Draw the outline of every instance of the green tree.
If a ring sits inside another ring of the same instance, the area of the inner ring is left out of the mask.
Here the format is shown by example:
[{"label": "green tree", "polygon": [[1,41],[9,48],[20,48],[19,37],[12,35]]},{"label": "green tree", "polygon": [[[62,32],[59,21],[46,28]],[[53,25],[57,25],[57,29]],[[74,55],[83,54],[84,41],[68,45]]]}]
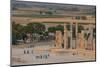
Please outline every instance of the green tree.
[{"label": "green tree", "polygon": [[46,12],[45,13],[45,14],[50,15],[54,14],[52,13],[54,12],[48,11]]},{"label": "green tree", "polygon": [[22,35],[23,30],[23,26],[19,24],[15,24],[15,22],[12,22],[12,44],[16,44],[18,39],[19,39],[23,38],[21,37]]},{"label": "green tree", "polygon": [[13,22],[12,25],[12,34],[15,34],[16,38],[19,39],[21,38],[21,35],[23,31],[23,26],[19,24],[15,24],[15,22]]},{"label": "green tree", "polygon": [[57,27],[56,25],[56,30],[64,31],[64,26],[60,25],[58,25]]},{"label": "green tree", "polygon": [[27,27],[26,31],[30,33],[35,33],[42,34],[45,30],[46,29],[44,24],[40,23],[31,23],[27,24],[27,25],[26,29]]},{"label": "green tree", "polygon": [[49,27],[48,30],[48,32],[50,32],[54,33],[58,30],[63,32],[64,31],[64,27],[61,25],[60,25],[53,27]]},{"label": "green tree", "polygon": [[56,27],[49,27],[48,29],[48,33],[49,32],[55,33],[56,29]]},{"label": "green tree", "polygon": [[42,11],[39,12],[41,16],[43,13]]},{"label": "green tree", "polygon": [[82,25],[78,25],[78,33],[82,33],[80,32],[85,29],[84,28]]}]

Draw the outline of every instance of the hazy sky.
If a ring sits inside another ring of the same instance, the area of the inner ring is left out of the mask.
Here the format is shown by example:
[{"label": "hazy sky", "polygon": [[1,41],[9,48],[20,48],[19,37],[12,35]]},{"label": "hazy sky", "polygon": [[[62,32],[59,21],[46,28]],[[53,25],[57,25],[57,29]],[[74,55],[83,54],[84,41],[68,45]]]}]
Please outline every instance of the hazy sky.
[{"label": "hazy sky", "polygon": [[65,3],[78,4],[87,4],[92,5],[96,5],[96,0],[22,0],[25,1],[34,1],[47,2],[52,2],[61,3]]}]

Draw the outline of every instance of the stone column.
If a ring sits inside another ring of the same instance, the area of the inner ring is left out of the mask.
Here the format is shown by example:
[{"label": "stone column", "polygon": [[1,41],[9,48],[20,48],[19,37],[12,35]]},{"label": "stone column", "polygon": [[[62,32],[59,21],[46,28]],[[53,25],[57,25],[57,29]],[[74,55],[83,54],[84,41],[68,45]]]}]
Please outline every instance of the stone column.
[{"label": "stone column", "polygon": [[72,49],[73,48],[72,41],[73,40],[72,37],[72,28],[73,22],[71,22],[70,25],[70,48]]},{"label": "stone column", "polygon": [[80,49],[85,49],[85,46],[84,39],[85,41],[84,36],[84,31],[82,31],[80,37],[80,41],[79,46],[80,44]]},{"label": "stone column", "polygon": [[75,26],[76,28],[75,32],[76,36],[75,35],[76,39],[75,47],[76,49],[78,45],[77,41],[78,37],[78,23],[77,21]]},{"label": "stone column", "polygon": [[[96,40],[94,36],[93,37],[93,48],[94,52],[96,49]],[[93,28],[95,28],[95,25],[93,25]],[[94,35],[94,32],[93,33]],[[96,33],[95,34],[96,36]]]},{"label": "stone column", "polygon": [[63,39],[62,36],[62,32],[60,31],[56,31],[55,40],[55,44],[56,48],[62,48]]},{"label": "stone column", "polygon": [[92,25],[89,25],[89,31],[90,35],[88,39],[88,45],[87,43],[88,49],[93,50],[93,30]]},{"label": "stone column", "polygon": [[46,24],[45,22],[46,31],[48,31],[48,25],[50,24]]},{"label": "stone column", "polygon": [[84,31],[80,32],[82,33],[78,33],[77,44],[77,49],[85,49],[85,43],[84,39],[85,41],[84,36]]},{"label": "stone column", "polygon": [[93,49],[95,52],[96,46],[96,42],[95,41],[97,40],[93,39]]},{"label": "stone column", "polygon": [[67,38],[67,32],[66,23],[64,23],[64,38],[63,36],[64,42],[64,49],[68,48],[68,46],[67,41],[68,43]]}]

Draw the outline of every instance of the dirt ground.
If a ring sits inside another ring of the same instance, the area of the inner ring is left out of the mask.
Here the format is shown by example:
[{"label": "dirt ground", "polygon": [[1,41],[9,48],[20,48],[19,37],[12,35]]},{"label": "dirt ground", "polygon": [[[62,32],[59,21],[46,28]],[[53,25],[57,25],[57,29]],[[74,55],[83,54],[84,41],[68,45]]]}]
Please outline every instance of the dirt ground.
[{"label": "dirt ground", "polygon": [[[66,62],[70,62],[85,61],[93,61],[97,60],[95,58],[95,51],[88,50],[78,49],[61,49],[55,48],[53,44],[55,42],[51,41],[53,42],[49,42],[41,43],[43,42],[35,44],[35,46],[30,48],[29,45],[31,44],[24,44],[16,46],[12,46],[12,58],[11,56],[12,61],[12,65],[19,65],[34,64],[38,64],[53,63],[57,63]],[[24,51],[29,51],[28,53]],[[43,45],[40,45],[41,44]]]}]

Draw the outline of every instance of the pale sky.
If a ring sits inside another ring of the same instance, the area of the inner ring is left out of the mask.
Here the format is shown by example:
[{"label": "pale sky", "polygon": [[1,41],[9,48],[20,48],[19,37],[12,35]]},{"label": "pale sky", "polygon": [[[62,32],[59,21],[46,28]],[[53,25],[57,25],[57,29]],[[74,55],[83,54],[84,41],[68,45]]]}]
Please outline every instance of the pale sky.
[{"label": "pale sky", "polygon": [[52,2],[59,3],[63,3],[76,4],[83,4],[92,5],[96,5],[96,0],[20,0],[23,1],[33,1],[46,2]]}]

